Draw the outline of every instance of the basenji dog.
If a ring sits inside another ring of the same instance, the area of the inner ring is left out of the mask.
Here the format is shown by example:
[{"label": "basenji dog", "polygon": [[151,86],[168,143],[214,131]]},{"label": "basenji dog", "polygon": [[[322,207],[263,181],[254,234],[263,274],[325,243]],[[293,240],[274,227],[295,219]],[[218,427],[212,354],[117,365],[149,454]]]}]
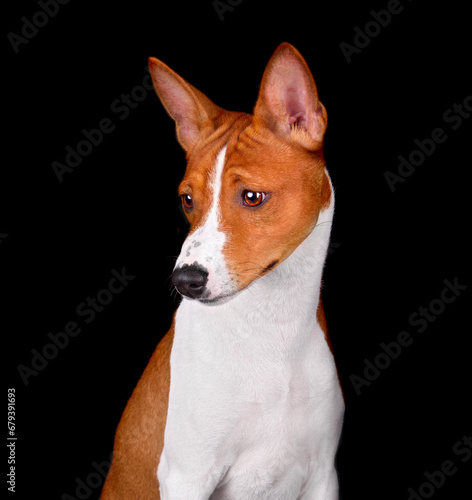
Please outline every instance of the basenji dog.
[{"label": "basenji dog", "polygon": [[117,429],[112,465],[102,493],[102,500],[209,500],[332,500],[339,497],[335,458],[342,426],[344,402],[327,330],[320,294],[322,274],[328,247],[334,207],[334,193],[325,165],[323,142],[328,117],[306,62],[294,47],[285,42],[276,49],[265,70],[253,114],[225,111],[159,60],[149,59],[150,70],[156,91],[169,115],[175,120],[178,140],[186,152],[188,166],[178,190],[190,228],[170,279],[182,298],[167,335],[160,342],[131,397]]}]

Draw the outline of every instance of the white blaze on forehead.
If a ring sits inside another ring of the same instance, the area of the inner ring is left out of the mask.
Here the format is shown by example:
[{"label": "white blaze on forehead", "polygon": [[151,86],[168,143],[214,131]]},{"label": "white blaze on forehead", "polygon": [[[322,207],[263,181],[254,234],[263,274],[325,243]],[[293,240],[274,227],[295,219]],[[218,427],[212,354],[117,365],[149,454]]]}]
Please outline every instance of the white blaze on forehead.
[{"label": "white blaze on forehead", "polygon": [[179,268],[185,265],[196,265],[204,268],[208,271],[207,292],[202,298],[208,300],[232,293],[229,274],[223,254],[223,249],[226,238],[225,233],[218,228],[221,222],[220,203],[220,197],[226,149],[226,144],[219,152],[213,165],[208,187],[205,191],[211,199],[211,204],[209,209],[202,219],[202,225],[186,238],[175,268]]}]

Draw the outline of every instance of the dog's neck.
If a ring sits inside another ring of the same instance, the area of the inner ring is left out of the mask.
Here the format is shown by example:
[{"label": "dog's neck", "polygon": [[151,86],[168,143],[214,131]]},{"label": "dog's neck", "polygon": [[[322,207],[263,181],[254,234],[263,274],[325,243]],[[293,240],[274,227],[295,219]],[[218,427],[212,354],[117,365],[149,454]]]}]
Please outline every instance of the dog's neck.
[{"label": "dog's neck", "polygon": [[[334,207],[334,193],[332,192],[330,205],[320,212],[316,226],[305,240],[295,249],[293,253],[269,273],[253,281],[250,286],[235,295],[226,302],[218,305],[203,304],[197,301],[184,298],[179,308],[195,318],[195,328],[210,336],[224,334],[225,339],[229,336],[235,341],[239,339],[251,344],[258,339],[263,339],[266,333],[272,340],[276,330],[285,338],[289,335],[295,337],[311,331],[317,316],[317,310],[319,303],[322,274],[329,244]],[[199,319],[208,319],[207,328],[203,328]]]}]

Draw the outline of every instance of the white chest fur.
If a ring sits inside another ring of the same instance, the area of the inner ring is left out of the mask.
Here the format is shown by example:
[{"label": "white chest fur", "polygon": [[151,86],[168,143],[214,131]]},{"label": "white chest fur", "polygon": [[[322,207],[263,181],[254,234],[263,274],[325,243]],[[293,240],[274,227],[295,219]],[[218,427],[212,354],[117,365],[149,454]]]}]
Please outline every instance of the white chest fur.
[{"label": "white chest fur", "polygon": [[316,318],[322,271],[328,245],[334,201],[321,215],[315,229],[289,257],[270,273],[256,281],[226,303],[212,306],[184,298],[176,315],[174,343],[171,356],[171,385],[164,447],[158,471],[162,499],[202,500],[211,499],[253,500],[258,499],[284,500],[299,499],[333,500],[337,498],[337,480],[334,468],[334,459],[341,429],[344,406],[333,357]]}]

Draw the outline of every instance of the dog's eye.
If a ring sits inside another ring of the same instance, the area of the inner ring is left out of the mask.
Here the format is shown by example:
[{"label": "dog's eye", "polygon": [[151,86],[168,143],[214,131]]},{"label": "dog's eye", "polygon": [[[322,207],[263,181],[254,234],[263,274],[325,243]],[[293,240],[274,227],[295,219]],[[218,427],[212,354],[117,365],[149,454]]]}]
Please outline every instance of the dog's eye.
[{"label": "dog's eye", "polygon": [[266,193],[253,191],[245,190],[242,195],[244,204],[248,206],[253,207],[260,205],[264,201],[266,197]]},{"label": "dog's eye", "polygon": [[182,202],[183,205],[185,209],[189,210],[193,208],[193,199],[190,195],[186,194],[185,194],[181,196]]}]

